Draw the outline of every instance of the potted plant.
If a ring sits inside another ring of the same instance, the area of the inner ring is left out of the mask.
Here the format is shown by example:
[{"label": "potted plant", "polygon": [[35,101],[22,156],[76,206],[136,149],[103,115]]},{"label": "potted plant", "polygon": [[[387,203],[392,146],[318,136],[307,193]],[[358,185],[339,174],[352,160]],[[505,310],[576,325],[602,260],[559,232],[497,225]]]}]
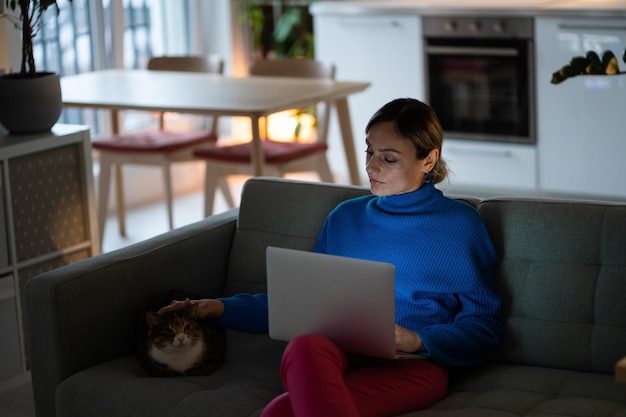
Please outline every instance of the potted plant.
[{"label": "potted plant", "polygon": [[20,71],[0,76],[0,89],[3,93],[0,97],[0,123],[12,134],[24,134],[37,133],[49,131],[58,120],[61,114],[62,108],[60,81],[59,75],[53,72],[37,71],[34,58],[33,39],[40,30],[42,23],[42,17],[48,8],[54,7],[58,16],[59,10],[56,0],[3,0],[8,10],[15,12],[6,16],[8,21],[14,23],[16,28],[20,30],[22,43],[21,48],[22,53]]},{"label": "potted plant", "polygon": [[[251,59],[273,59],[314,58],[314,46],[313,23],[312,18],[308,11],[309,5],[316,0],[240,0],[242,5],[240,16],[240,21],[247,32],[251,49]],[[316,127],[316,115],[315,106],[305,109],[295,109],[288,115],[289,111],[281,112],[280,117],[296,120],[292,140],[300,140],[302,133],[311,116],[314,120],[313,127]]]}]

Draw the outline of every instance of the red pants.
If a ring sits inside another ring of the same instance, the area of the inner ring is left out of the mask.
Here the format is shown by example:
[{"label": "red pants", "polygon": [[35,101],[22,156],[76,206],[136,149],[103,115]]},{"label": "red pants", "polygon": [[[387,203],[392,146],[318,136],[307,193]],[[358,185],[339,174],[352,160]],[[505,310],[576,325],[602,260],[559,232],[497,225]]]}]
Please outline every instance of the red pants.
[{"label": "red pants", "polygon": [[324,337],[315,335],[305,335],[292,340],[285,350],[281,365],[281,376],[286,392],[272,400],[262,412],[261,417],[380,417],[393,416],[425,408],[443,398],[447,391],[448,375],[445,368],[423,359],[383,359],[364,357],[354,358],[344,353],[341,349]]}]

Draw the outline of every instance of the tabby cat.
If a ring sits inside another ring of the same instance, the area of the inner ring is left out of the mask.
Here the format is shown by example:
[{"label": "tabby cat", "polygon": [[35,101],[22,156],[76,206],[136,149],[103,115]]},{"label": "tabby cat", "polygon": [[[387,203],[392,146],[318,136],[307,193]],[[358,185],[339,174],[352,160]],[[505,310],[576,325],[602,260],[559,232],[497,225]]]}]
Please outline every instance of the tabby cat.
[{"label": "tabby cat", "polygon": [[150,302],[147,310],[140,319],[138,358],[144,369],[154,376],[164,377],[184,375],[207,375],[212,373],[223,364],[226,354],[226,341],[225,330],[219,326],[211,319],[196,319],[196,306],[192,305],[186,309],[174,311],[160,315],[156,314],[158,310],[176,300],[199,298],[177,290],[172,290]]}]

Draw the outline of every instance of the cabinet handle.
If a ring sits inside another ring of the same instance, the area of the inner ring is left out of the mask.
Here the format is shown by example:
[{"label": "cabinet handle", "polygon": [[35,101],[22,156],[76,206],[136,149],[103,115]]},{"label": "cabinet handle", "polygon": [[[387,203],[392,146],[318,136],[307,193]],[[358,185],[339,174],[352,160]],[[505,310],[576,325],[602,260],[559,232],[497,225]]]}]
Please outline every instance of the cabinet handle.
[{"label": "cabinet handle", "polygon": [[613,25],[601,26],[595,25],[575,24],[567,23],[563,23],[558,25],[558,29],[571,30],[588,30],[611,31],[626,31],[626,26]]},{"label": "cabinet handle", "polygon": [[494,56],[518,56],[518,50],[514,48],[493,48],[471,47],[426,46],[425,50],[428,54],[435,55],[471,55]]},{"label": "cabinet handle", "polygon": [[364,28],[368,29],[373,28],[389,28],[387,27],[396,28],[401,27],[401,23],[396,20],[383,21],[358,20],[341,20],[339,24],[345,28],[352,29]]},{"label": "cabinet handle", "polygon": [[513,157],[512,152],[508,150],[479,149],[459,148],[448,148],[447,152],[454,155],[463,156],[479,157],[496,158],[503,158],[508,159]]}]

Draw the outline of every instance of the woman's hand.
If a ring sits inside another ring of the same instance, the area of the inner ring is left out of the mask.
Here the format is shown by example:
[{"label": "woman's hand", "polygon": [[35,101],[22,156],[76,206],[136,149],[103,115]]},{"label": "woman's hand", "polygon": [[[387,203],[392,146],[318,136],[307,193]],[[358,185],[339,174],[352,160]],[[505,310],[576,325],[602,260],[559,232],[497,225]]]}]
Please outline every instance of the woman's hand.
[{"label": "woman's hand", "polygon": [[191,300],[187,298],[187,299],[179,301],[174,301],[169,305],[160,309],[158,312],[159,315],[172,311],[188,308],[189,306],[194,305],[196,309],[196,316],[198,319],[211,318],[220,318],[224,312],[224,305],[222,301],[213,299],[207,299]]},{"label": "woman's hand", "polygon": [[397,349],[403,352],[412,353],[422,351],[424,350],[424,347],[420,337],[417,333],[395,324],[395,341]]}]

